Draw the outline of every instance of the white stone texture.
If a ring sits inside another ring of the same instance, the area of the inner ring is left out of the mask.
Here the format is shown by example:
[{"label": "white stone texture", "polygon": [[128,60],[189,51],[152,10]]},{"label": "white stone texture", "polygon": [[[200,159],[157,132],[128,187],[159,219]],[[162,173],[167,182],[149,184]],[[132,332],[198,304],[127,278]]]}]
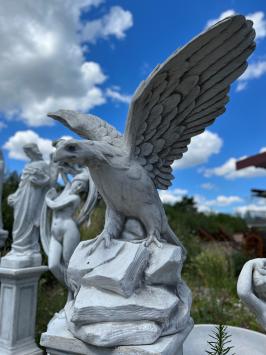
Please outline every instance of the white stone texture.
[{"label": "white stone texture", "polygon": [[149,265],[145,272],[145,283],[151,285],[168,285],[176,287],[178,281],[181,277],[182,261],[182,254],[183,252],[181,247],[177,247],[173,245],[167,243],[163,243],[161,249],[154,245],[151,245],[151,255]]},{"label": "white stone texture", "polygon": [[[82,285],[87,286],[91,286],[107,290],[112,291],[125,297],[129,297],[140,285],[143,273],[149,261],[149,250],[142,244],[125,243],[121,241],[116,241],[114,242],[123,246],[115,258],[104,263],[98,266],[84,276],[82,280]],[[101,258],[100,254],[103,248],[97,248],[93,254],[95,258]]]},{"label": "white stone texture", "polygon": [[156,342],[150,345],[120,346],[113,348],[106,348],[89,345],[73,336],[71,332],[67,328],[67,324],[64,315],[61,313],[55,316],[51,321],[48,326],[47,332],[42,334],[41,341],[41,345],[45,347],[49,355],[183,355],[182,349],[182,345],[192,328],[193,322],[188,323],[187,328],[183,331],[174,335],[159,338]]},{"label": "white stone texture", "polygon": [[74,303],[73,312],[71,319],[75,324],[83,324],[99,322],[114,321],[127,321],[152,320],[160,322],[163,322],[169,319],[171,312],[178,306],[178,298],[172,293],[161,287],[147,286],[140,289],[127,298],[115,293],[94,288],[81,286]]},{"label": "white stone texture", "polygon": [[36,267],[17,269],[0,268],[0,280],[1,284],[0,303],[0,355],[31,355],[35,354],[41,355],[42,351],[37,346],[35,342],[35,325],[37,300],[38,282],[40,275],[48,269],[46,266]]}]

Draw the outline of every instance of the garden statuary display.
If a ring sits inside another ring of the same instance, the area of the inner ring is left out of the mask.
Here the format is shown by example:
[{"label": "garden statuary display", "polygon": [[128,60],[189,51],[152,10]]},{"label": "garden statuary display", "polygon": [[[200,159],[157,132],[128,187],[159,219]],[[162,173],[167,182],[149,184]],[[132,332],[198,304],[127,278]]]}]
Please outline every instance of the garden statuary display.
[{"label": "garden statuary display", "polygon": [[39,242],[40,232],[40,217],[45,195],[51,185],[50,169],[49,165],[44,161],[37,145],[33,143],[28,144],[23,147],[25,153],[30,160],[26,165],[21,176],[21,180],[18,188],[16,192],[8,197],[8,204],[13,207],[14,213],[14,221],[12,233],[12,249],[1,261],[1,266],[18,268],[41,265],[41,258]]},{"label": "garden statuary display", "polygon": [[0,248],[3,247],[3,246],[8,235],[7,230],[6,232],[3,228],[2,211],[2,196],[3,188],[4,170],[4,160],[3,155],[1,149],[0,152]]},{"label": "garden statuary display", "polygon": [[249,260],[244,266],[241,272],[238,280],[237,289],[238,294],[240,298],[243,302],[256,316],[259,323],[266,329],[266,259],[259,258],[257,259]]},{"label": "garden statuary display", "polygon": [[48,114],[87,140],[67,140],[58,144],[54,157],[55,161],[74,163],[88,166],[93,180],[106,205],[105,225],[101,234],[93,240],[81,242],[70,259],[67,276],[69,285],[74,293],[74,299],[67,303],[60,317],[55,316],[49,324],[47,332],[42,335],[42,343],[50,354],[154,354],[181,355],[184,341],[194,325],[190,317],[191,293],[181,277],[182,266],[186,255],[185,249],[169,225],[157,189],[168,189],[173,178],[171,166],[174,160],[182,158],[192,138],[200,133],[225,111],[225,106],[229,99],[227,95],[231,85],[247,68],[247,59],[255,48],[253,24],[242,16],[236,15],[221,21],[194,39],[184,47],[178,50],[162,64],[157,66],[151,74],[139,87],[133,97],[128,115],[125,134],[121,135],[113,126],[95,116],[64,110]]},{"label": "garden statuary display", "polygon": [[[66,272],[69,261],[75,249],[80,241],[80,233],[79,229],[83,222],[87,220],[97,200],[98,194],[94,184],[90,176],[89,169],[69,166],[65,166],[60,168],[62,177],[65,183],[63,191],[59,194],[55,188],[51,188],[46,194],[41,219],[41,240],[43,248],[48,257],[48,265],[50,270],[54,275],[63,285],[67,286]],[[82,207],[81,206],[82,200],[80,194],[85,194],[86,197]],[[73,294],[69,288],[68,300],[73,299]],[[74,175],[73,179],[70,181],[67,176],[68,173]],[[80,213],[77,215],[77,210]]]}]

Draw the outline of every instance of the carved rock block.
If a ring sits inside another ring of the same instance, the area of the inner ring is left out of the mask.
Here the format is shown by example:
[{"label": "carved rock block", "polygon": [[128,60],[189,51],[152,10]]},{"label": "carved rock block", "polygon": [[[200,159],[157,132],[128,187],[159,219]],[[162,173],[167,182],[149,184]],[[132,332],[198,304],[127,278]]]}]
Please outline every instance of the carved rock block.
[{"label": "carved rock block", "polygon": [[68,270],[67,270],[69,282],[76,284],[78,288],[80,286],[82,277],[93,270],[111,260],[115,259],[120,252],[123,248],[123,243],[119,241],[115,240],[112,241],[112,248],[105,248],[104,243],[100,244],[95,252],[90,255],[90,248],[94,245],[95,239],[92,240],[86,241],[80,243],[75,250],[70,260]]},{"label": "carved rock block", "polygon": [[101,347],[108,347],[134,344],[135,345],[142,345],[154,343],[161,335],[161,329],[159,325],[154,322],[150,321],[137,321],[135,322],[107,322],[85,325],[78,327],[73,324],[69,323],[69,329],[73,335],[80,339],[86,343]]},{"label": "carved rock block", "polygon": [[[119,294],[125,297],[130,297],[140,283],[144,270],[148,263],[150,254],[147,248],[142,244],[137,244],[121,241],[116,241],[114,242],[122,246],[114,259],[109,259],[104,263],[96,267],[85,275],[81,281],[82,285],[91,286],[108,290]],[[90,256],[94,259],[100,257],[101,250],[97,250]],[[91,264],[89,256],[88,260],[88,264]]]},{"label": "carved rock block", "polygon": [[81,287],[75,300],[72,318],[70,320],[76,324],[87,324],[99,322],[105,322],[149,320],[163,322],[167,320],[172,312],[177,306],[179,300],[174,294],[163,288],[159,287],[149,286],[145,287],[134,293],[128,298],[124,298],[123,296],[110,292],[92,287],[87,287],[81,286]]},{"label": "carved rock block", "polygon": [[177,286],[178,279],[180,279],[180,275],[182,267],[182,251],[181,247],[166,243],[164,243],[161,249],[153,245],[150,246],[151,254],[149,265],[145,272],[145,280],[146,284],[153,285],[166,285]]}]

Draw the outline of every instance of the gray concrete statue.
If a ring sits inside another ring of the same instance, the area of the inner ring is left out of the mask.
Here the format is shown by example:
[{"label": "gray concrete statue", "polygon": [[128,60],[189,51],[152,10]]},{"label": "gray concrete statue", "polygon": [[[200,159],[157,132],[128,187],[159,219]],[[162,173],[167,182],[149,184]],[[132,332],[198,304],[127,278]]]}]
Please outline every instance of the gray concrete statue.
[{"label": "gray concrete statue", "polygon": [[23,147],[25,154],[29,157],[30,161],[24,168],[19,186],[16,192],[8,197],[8,204],[14,208],[14,221],[12,233],[12,249],[1,261],[1,266],[19,268],[24,267],[41,265],[41,258],[39,242],[40,232],[40,217],[45,195],[50,187],[51,182],[49,165],[44,161],[37,145],[33,143],[27,144]]},{"label": "gray concrete statue", "polygon": [[[63,191],[59,194],[55,188],[51,188],[46,194],[41,219],[41,240],[43,248],[48,257],[48,265],[50,270],[54,275],[63,285],[68,286],[66,276],[66,272],[70,258],[80,241],[80,227],[84,221],[89,218],[91,212],[97,200],[98,194],[89,172],[88,168],[81,168],[68,166],[60,167],[61,174],[65,184]],[[82,201],[80,196],[83,192],[87,195],[82,207],[81,206]],[[68,300],[73,298],[72,292],[69,288]],[[67,174],[74,175],[73,180],[69,180]]]},{"label": "gray concrete statue", "polygon": [[174,160],[182,158],[192,138],[200,133],[225,111],[230,86],[247,68],[247,59],[255,47],[252,22],[239,15],[221,21],[172,54],[163,64],[157,66],[151,74],[138,88],[132,99],[124,135],[119,134],[115,128],[98,117],[67,110],[62,110],[48,115],[61,122],[86,140],[82,141],[76,140],[62,141],[57,145],[54,160],[88,166],[96,187],[106,203],[105,225],[101,234],[93,240],[80,243],[70,260],[68,271],[69,284],[74,293],[74,300],[67,303],[63,311],[65,319],[55,317],[49,324],[47,333],[42,336],[42,345],[48,347],[51,354],[56,340],[60,338],[61,345],[56,347],[56,354],[90,353],[101,354],[110,353],[110,347],[113,354],[150,354],[181,355],[184,340],[192,328],[193,323],[190,317],[191,297],[190,291],[180,276],[186,253],[181,243],[169,225],[157,189],[167,189],[174,177],[171,173]]},{"label": "gray concrete statue", "polygon": [[4,160],[3,155],[1,149],[0,151],[0,248],[3,247],[3,246],[8,235],[8,232],[3,229],[2,210],[2,196],[3,188],[4,170]]},{"label": "gray concrete statue", "polygon": [[266,329],[266,258],[259,258],[257,259],[249,260],[244,266],[241,272],[238,280],[237,289],[238,294],[240,298],[243,302],[256,316],[259,323]]}]

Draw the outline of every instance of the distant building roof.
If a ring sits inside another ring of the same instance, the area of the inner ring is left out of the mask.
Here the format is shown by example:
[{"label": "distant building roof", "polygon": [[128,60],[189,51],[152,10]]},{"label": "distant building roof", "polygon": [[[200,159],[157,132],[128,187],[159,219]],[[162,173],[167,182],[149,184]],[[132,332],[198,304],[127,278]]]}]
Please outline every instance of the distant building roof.
[{"label": "distant building roof", "polygon": [[236,169],[239,170],[246,168],[251,166],[258,167],[266,169],[266,152],[265,152],[252,156],[246,158],[238,161],[236,163]]}]

